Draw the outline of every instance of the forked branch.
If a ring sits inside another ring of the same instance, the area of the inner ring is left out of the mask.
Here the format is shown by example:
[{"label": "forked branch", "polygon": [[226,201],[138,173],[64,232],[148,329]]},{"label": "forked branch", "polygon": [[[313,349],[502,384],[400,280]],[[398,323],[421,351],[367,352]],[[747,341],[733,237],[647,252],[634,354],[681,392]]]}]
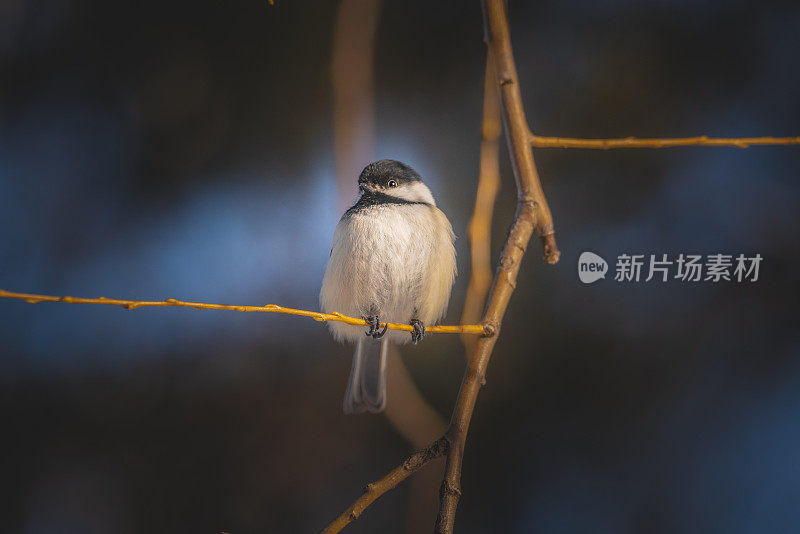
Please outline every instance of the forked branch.
[{"label": "forked branch", "polygon": [[517,185],[519,203],[532,205],[534,231],[541,239],[544,250],[544,260],[552,264],[558,261],[560,254],[556,244],[551,213],[543,192],[532,154],[530,139],[530,129],[526,121],[510,39],[510,33],[505,6],[500,2],[493,0],[485,0],[484,6],[487,46],[494,59],[497,71],[497,80],[500,92],[507,139]]},{"label": "forked branch", "polygon": [[405,460],[402,464],[394,469],[381,479],[366,486],[362,495],[346,510],[321,531],[321,534],[334,534],[339,532],[346,526],[360,516],[363,510],[383,494],[397,486],[412,474],[426,465],[430,462],[446,453],[448,449],[448,442],[443,436],[423,450],[418,451]]},{"label": "forked branch", "polygon": [[484,0],[484,10],[488,51],[495,61],[509,150],[513,164],[518,194],[518,203],[516,214],[503,249],[482,321],[491,334],[478,339],[471,359],[465,372],[447,435],[450,440],[444,479],[440,489],[440,507],[435,530],[439,534],[452,534],[456,510],[461,493],[461,474],[466,437],[479,391],[485,381],[485,374],[511,295],[515,289],[522,258],[532,235],[539,235],[544,247],[544,259],[549,263],[557,262],[560,254],[555,241],[552,219],[535,166],[529,139],[530,130],[525,117],[510,38],[510,32],[504,0]]}]

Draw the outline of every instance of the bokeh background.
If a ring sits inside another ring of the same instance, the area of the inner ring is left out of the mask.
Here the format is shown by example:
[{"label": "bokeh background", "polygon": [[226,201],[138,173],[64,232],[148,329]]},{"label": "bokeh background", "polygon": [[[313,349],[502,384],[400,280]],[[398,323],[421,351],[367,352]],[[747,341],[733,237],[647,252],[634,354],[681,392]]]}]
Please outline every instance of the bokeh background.
[{"label": "bokeh background", "polygon": [[[535,153],[563,253],[560,264],[548,267],[531,246],[475,414],[467,445],[457,531],[465,533],[504,532],[797,532],[800,528],[800,338],[797,329],[800,149],[792,147],[594,151],[543,149]],[[336,205],[330,67],[335,2],[105,2],[97,0],[1,0],[0,10],[0,287],[22,292],[290,306],[314,310],[338,210]],[[0,419],[2,423],[2,530],[9,532],[315,532],[411,450],[383,416],[346,417],[340,412],[352,348],[335,344],[323,326],[305,318],[178,309],[138,309],[2,301],[0,307]],[[528,118],[537,134],[584,137],[800,135],[800,6],[797,2],[622,1],[547,3],[510,2],[512,36]],[[375,44],[375,156],[405,160],[423,174],[457,231],[460,272],[446,323],[457,323],[469,274],[466,230],[476,185],[485,51],[479,2],[385,2]],[[764,258],[758,283],[579,283],[576,257],[590,249],[612,262],[621,253],[760,253]],[[463,347],[457,337],[440,335],[401,354],[423,395],[444,418],[450,413],[464,367]],[[409,532],[407,484],[374,504],[348,532]],[[505,149],[494,230],[495,258],[512,216],[516,195]]]}]

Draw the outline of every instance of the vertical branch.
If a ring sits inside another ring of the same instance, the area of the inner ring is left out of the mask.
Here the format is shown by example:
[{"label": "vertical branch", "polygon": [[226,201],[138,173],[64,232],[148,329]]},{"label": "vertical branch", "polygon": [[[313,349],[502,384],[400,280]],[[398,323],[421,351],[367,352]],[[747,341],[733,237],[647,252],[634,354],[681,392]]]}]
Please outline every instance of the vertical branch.
[{"label": "vertical branch", "polygon": [[[461,319],[461,324],[473,324],[479,321],[492,280],[491,257],[491,228],[495,201],[500,187],[499,164],[499,138],[502,130],[500,104],[494,64],[491,54],[487,53],[481,134],[480,160],[479,177],[473,214],[468,226],[467,233],[470,245],[471,259],[471,272]],[[468,356],[472,353],[476,340],[473,336],[461,335]]]},{"label": "vertical branch", "polygon": [[440,490],[440,507],[435,530],[439,534],[452,534],[456,510],[461,493],[461,474],[465,441],[478,393],[485,380],[485,372],[498,336],[502,320],[515,287],[521,261],[531,236],[535,233],[541,238],[544,249],[544,259],[549,263],[558,262],[559,254],[555,241],[552,220],[536,170],[529,142],[531,133],[525,118],[512,51],[509,28],[504,0],[484,0],[486,34],[489,53],[495,60],[508,141],[518,190],[518,207],[504,247],[484,315],[484,324],[490,335],[479,338],[465,373],[446,436],[449,442],[445,475]]},{"label": "vertical branch", "polygon": [[519,203],[531,203],[534,213],[534,232],[540,237],[544,250],[544,260],[552,264],[558,261],[560,254],[555,241],[553,223],[549,207],[545,198],[535,165],[531,148],[532,134],[525,117],[510,37],[510,32],[505,5],[501,0],[484,0],[487,47],[496,60],[498,82],[502,101],[507,139],[517,185]]},{"label": "vertical branch", "polygon": [[336,177],[338,188],[337,208],[342,211],[349,206],[355,192],[354,179],[365,165],[371,161],[374,148],[375,121],[373,80],[374,44],[382,3],[378,0],[341,0],[335,23],[332,51],[331,75],[333,94],[333,117]]}]

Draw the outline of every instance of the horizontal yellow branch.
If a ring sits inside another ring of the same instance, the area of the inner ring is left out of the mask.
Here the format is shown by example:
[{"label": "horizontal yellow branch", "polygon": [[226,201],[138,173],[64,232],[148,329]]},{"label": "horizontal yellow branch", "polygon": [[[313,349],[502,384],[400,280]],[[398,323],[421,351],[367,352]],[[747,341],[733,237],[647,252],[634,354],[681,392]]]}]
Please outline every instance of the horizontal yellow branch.
[{"label": "horizontal yellow branch", "polygon": [[[181,301],[171,298],[161,301],[141,301],[114,299],[104,297],[88,298],[65,296],[53,296],[12,292],[0,289],[0,298],[19,299],[32,304],[43,302],[54,302],[88,304],[117,305],[129,310],[144,307],[183,307],[199,309],[224,310],[246,312],[261,312],[280,313],[310,317],[320,322],[337,321],[353,325],[368,326],[363,319],[347,316],[337,312],[329,313],[324,313],[288,308],[272,304],[261,306],[228,305],[207,303]],[[484,334],[484,329],[483,325],[464,325],[454,326],[432,325],[426,327],[426,333]],[[387,323],[381,323],[381,327],[385,326],[392,330],[413,331],[413,327],[409,324]]]},{"label": "horizontal yellow branch", "polygon": [[597,149],[632,148],[661,148],[685,146],[729,146],[741,148],[746,148],[752,145],[800,145],[800,137],[760,137],[738,138],[710,138],[706,136],[701,136],[681,138],[641,138],[631,137],[611,139],[587,139],[556,137],[544,137],[531,134],[531,143],[534,147],[545,148],[574,148]]}]

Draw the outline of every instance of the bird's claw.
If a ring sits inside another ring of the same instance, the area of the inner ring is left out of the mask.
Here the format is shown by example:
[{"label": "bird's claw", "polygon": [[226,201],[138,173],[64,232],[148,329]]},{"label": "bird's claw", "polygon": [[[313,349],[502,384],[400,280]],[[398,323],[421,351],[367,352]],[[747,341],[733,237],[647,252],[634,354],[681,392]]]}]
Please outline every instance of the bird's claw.
[{"label": "bird's claw", "polygon": [[372,337],[375,339],[379,339],[383,337],[386,332],[388,328],[388,323],[384,326],[383,330],[380,330],[380,321],[378,316],[362,316],[362,319],[368,324],[369,330],[364,334],[368,337]]},{"label": "bird's claw", "polygon": [[424,325],[420,321],[416,319],[412,319],[409,323],[413,326],[413,330],[411,333],[412,339],[412,343],[416,345],[419,342],[424,338],[426,329]]}]

